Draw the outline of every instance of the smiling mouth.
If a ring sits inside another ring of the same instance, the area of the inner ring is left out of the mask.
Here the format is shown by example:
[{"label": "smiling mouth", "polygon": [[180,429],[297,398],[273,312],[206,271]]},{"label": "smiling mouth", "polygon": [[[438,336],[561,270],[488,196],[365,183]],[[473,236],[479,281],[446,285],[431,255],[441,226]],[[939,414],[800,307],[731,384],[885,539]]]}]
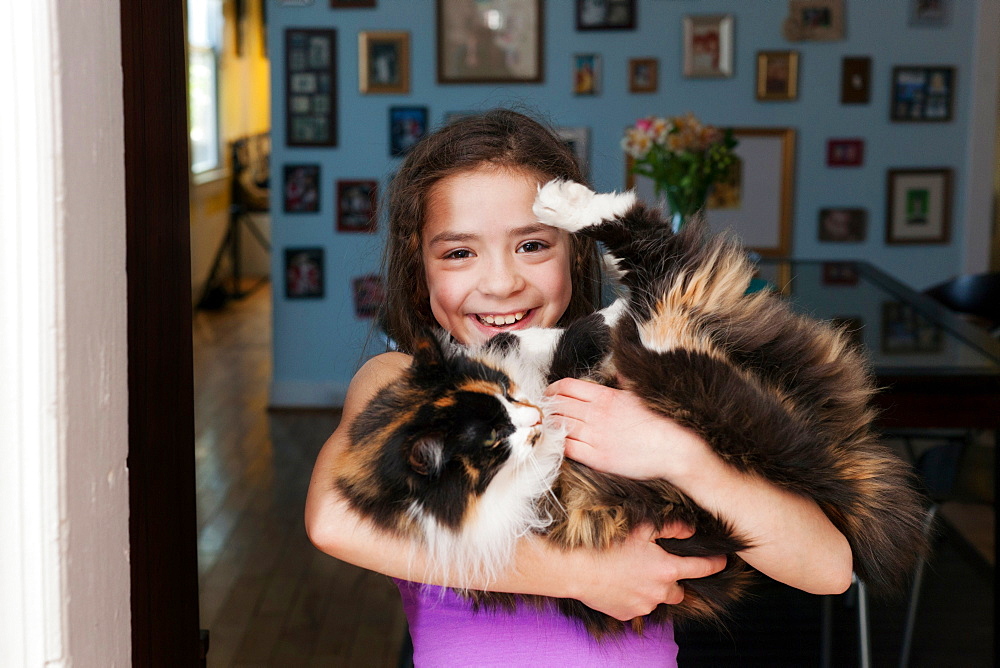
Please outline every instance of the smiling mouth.
[{"label": "smiling mouth", "polygon": [[478,322],[484,325],[492,327],[502,327],[514,324],[520,321],[530,313],[533,309],[508,314],[473,314]]}]

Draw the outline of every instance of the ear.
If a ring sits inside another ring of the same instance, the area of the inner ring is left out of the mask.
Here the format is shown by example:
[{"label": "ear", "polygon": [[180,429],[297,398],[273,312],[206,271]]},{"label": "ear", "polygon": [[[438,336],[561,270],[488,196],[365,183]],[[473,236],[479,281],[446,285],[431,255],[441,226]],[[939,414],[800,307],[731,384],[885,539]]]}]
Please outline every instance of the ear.
[{"label": "ear", "polygon": [[422,330],[416,337],[414,342],[413,359],[413,368],[431,368],[438,367],[444,363],[444,354],[438,338],[430,330]]},{"label": "ear", "polygon": [[443,443],[437,435],[427,435],[419,438],[412,444],[408,458],[408,462],[413,471],[420,475],[427,476],[435,476],[443,469]]}]

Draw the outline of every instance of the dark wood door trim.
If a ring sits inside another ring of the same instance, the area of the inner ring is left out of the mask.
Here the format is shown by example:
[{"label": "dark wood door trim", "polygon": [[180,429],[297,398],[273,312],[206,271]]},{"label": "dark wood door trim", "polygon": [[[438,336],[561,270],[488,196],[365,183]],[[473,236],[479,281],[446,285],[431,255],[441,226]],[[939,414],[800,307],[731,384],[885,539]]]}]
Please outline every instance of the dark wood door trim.
[{"label": "dark wood door trim", "polygon": [[132,653],[134,666],[194,666],[200,664],[195,486],[186,92],[183,3],[157,0],[130,0],[121,3],[125,149],[128,334],[129,451]]}]

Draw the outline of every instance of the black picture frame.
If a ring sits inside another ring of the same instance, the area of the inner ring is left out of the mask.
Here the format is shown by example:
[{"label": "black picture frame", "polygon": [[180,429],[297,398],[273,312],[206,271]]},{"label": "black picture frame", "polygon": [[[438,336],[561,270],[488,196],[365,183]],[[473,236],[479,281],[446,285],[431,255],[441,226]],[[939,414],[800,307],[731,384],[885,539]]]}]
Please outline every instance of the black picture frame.
[{"label": "black picture frame", "polygon": [[344,179],[336,181],[336,228],[337,232],[358,233],[373,233],[377,230],[378,210],[377,206],[378,198],[377,194],[378,184],[377,180]]},{"label": "black picture frame", "polygon": [[283,212],[291,214],[318,212],[320,203],[319,189],[320,177],[320,164],[285,164],[283,168]]},{"label": "black picture frame", "polygon": [[917,66],[905,65],[894,67],[892,75],[891,110],[891,120],[895,122],[947,122],[952,120],[956,79],[956,67],[941,65],[929,66]]},{"label": "black picture frame", "polygon": [[285,294],[286,299],[321,299],[325,295],[324,249],[320,247],[290,247],[284,249],[284,272]]},{"label": "black picture frame", "polygon": [[389,154],[393,157],[399,157],[405,155],[413,145],[425,135],[428,129],[428,108],[424,106],[394,106],[389,108]]},{"label": "black picture frame", "polygon": [[284,85],[286,120],[286,144],[291,147],[337,147],[336,29],[286,28],[285,33],[285,70]]},{"label": "black picture frame", "polygon": [[636,30],[636,0],[576,0],[576,30],[581,31]]}]

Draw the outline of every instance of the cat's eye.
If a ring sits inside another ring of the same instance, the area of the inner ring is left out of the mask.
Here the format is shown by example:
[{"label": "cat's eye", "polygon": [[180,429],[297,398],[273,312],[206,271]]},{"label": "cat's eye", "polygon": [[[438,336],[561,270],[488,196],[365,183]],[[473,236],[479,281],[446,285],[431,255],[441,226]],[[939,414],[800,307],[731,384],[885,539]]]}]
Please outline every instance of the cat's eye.
[{"label": "cat's eye", "polygon": [[499,443],[500,439],[500,435],[497,429],[492,429],[484,441],[484,444],[490,447],[494,447]]}]

